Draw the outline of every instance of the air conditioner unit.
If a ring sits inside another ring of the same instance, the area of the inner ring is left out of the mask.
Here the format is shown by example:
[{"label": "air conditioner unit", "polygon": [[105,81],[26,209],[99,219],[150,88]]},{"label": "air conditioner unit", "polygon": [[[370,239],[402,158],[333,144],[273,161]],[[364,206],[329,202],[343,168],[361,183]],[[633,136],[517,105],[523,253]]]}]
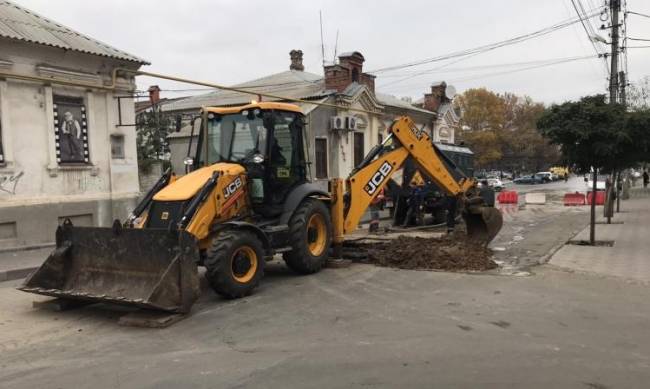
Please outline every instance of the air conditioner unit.
[{"label": "air conditioner unit", "polygon": [[357,130],[358,126],[358,119],[353,116],[346,116],[345,119],[345,129],[348,130],[352,131]]},{"label": "air conditioner unit", "polygon": [[333,130],[342,130],[346,128],[346,121],[344,116],[334,116],[330,118],[330,128]]}]

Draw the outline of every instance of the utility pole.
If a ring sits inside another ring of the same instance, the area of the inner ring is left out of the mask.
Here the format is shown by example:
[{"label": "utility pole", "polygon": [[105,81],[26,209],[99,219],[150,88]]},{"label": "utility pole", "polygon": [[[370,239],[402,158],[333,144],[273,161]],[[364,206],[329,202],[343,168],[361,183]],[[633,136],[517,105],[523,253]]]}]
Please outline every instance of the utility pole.
[{"label": "utility pole", "polygon": [[[618,103],[619,83],[618,58],[619,50],[619,13],[621,4],[621,0],[609,0],[609,5],[611,17],[611,43],[609,89],[609,103],[614,104]],[[590,243],[594,245],[595,229],[594,223],[595,217],[595,200],[597,192],[597,185],[598,169],[594,168],[593,174],[592,202],[590,211],[592,222],[590,228]],[[608,224],[611,222],[611,214],[607,207],[613,207],[611,196],[612,192],[618,187],[618,182],[613,182],[614,188],[607,188],[607,194],[605,210]]]},{"label": "utility pole", "polygon": [[619,13],[621,0],[610,0],[610,12],[612,16],[611,49],[611,53],[610,58],[611,62],[609,90],[610,96],[610,104],[614,104],[617,102],[618,86],[618,63],[619,41]]},{"label": "utility pole", "polygon": [[627,87],[626,75],[624,71],[619,71],[618,75],[619,81],[619,102],[624,106],[626,106],[626,85]]}]

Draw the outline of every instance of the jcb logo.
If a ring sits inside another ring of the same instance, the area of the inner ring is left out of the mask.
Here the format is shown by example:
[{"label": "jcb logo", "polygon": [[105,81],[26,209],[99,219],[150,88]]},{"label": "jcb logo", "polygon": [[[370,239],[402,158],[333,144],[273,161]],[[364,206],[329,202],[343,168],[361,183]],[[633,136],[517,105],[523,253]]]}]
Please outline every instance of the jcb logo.
[{"label": "jcb logo", "polygon": [[233,195],[236,191],[242,187],[242,182],[241,177],[238,177],[228,185],[226,187],[224,190],[224,198],[227,199]]},{"label": "jcb logo", "polygon": [[418,140],[421,140],[424,132],[423,129],[418,129],[417,126],[413,125],[409,127],[411,131]]},{"label": "jcb logo", "polygon": [[385,161],[380,167],[377,172],[374,173],[372,177],[364,187],[364,189],[369,195],[373,195],[376,191],[379,186],[383,183],[386,178],[393,169],[392,165],[389,162]]}]

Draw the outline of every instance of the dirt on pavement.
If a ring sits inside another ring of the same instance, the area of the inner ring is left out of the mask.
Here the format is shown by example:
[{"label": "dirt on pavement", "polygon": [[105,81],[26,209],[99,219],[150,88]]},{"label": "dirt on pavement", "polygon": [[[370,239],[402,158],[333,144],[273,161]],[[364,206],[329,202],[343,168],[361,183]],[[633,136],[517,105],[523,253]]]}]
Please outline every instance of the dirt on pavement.
[{"label": "dirt on pavement", "polygon": [[483,245],[470,240],[463,236],[450,235],[437,238],[414,237],[401,235],[389,241],[374,243],[355,243],[356,248],[366,252],[366,257],[363,262],[375,264],[381,266],[405,269],[438,270],[449,271],[483,271],[496,268],[497,264],[491,259],[492,251]]}]

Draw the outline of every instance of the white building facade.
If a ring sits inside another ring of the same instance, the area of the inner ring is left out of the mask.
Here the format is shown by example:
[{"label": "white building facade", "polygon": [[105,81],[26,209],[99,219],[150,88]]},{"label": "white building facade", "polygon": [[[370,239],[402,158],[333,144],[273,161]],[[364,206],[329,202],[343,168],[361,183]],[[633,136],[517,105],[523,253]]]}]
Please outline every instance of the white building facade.
[{"label": "white building facade", "polygon": [[46,19],[11,3],[0,4],[0,22],[11,28],[0,28],[0,249],[34,246],[53,243],[56,226],[69,217],[75,225],[109,226],[115,218],[124,218],[133,207],[139,194],[134,111],[132,92],[135,88],[133,77],[124,74],[113,79],[113,69],[120,68],[135,70],[146,62]]}]

